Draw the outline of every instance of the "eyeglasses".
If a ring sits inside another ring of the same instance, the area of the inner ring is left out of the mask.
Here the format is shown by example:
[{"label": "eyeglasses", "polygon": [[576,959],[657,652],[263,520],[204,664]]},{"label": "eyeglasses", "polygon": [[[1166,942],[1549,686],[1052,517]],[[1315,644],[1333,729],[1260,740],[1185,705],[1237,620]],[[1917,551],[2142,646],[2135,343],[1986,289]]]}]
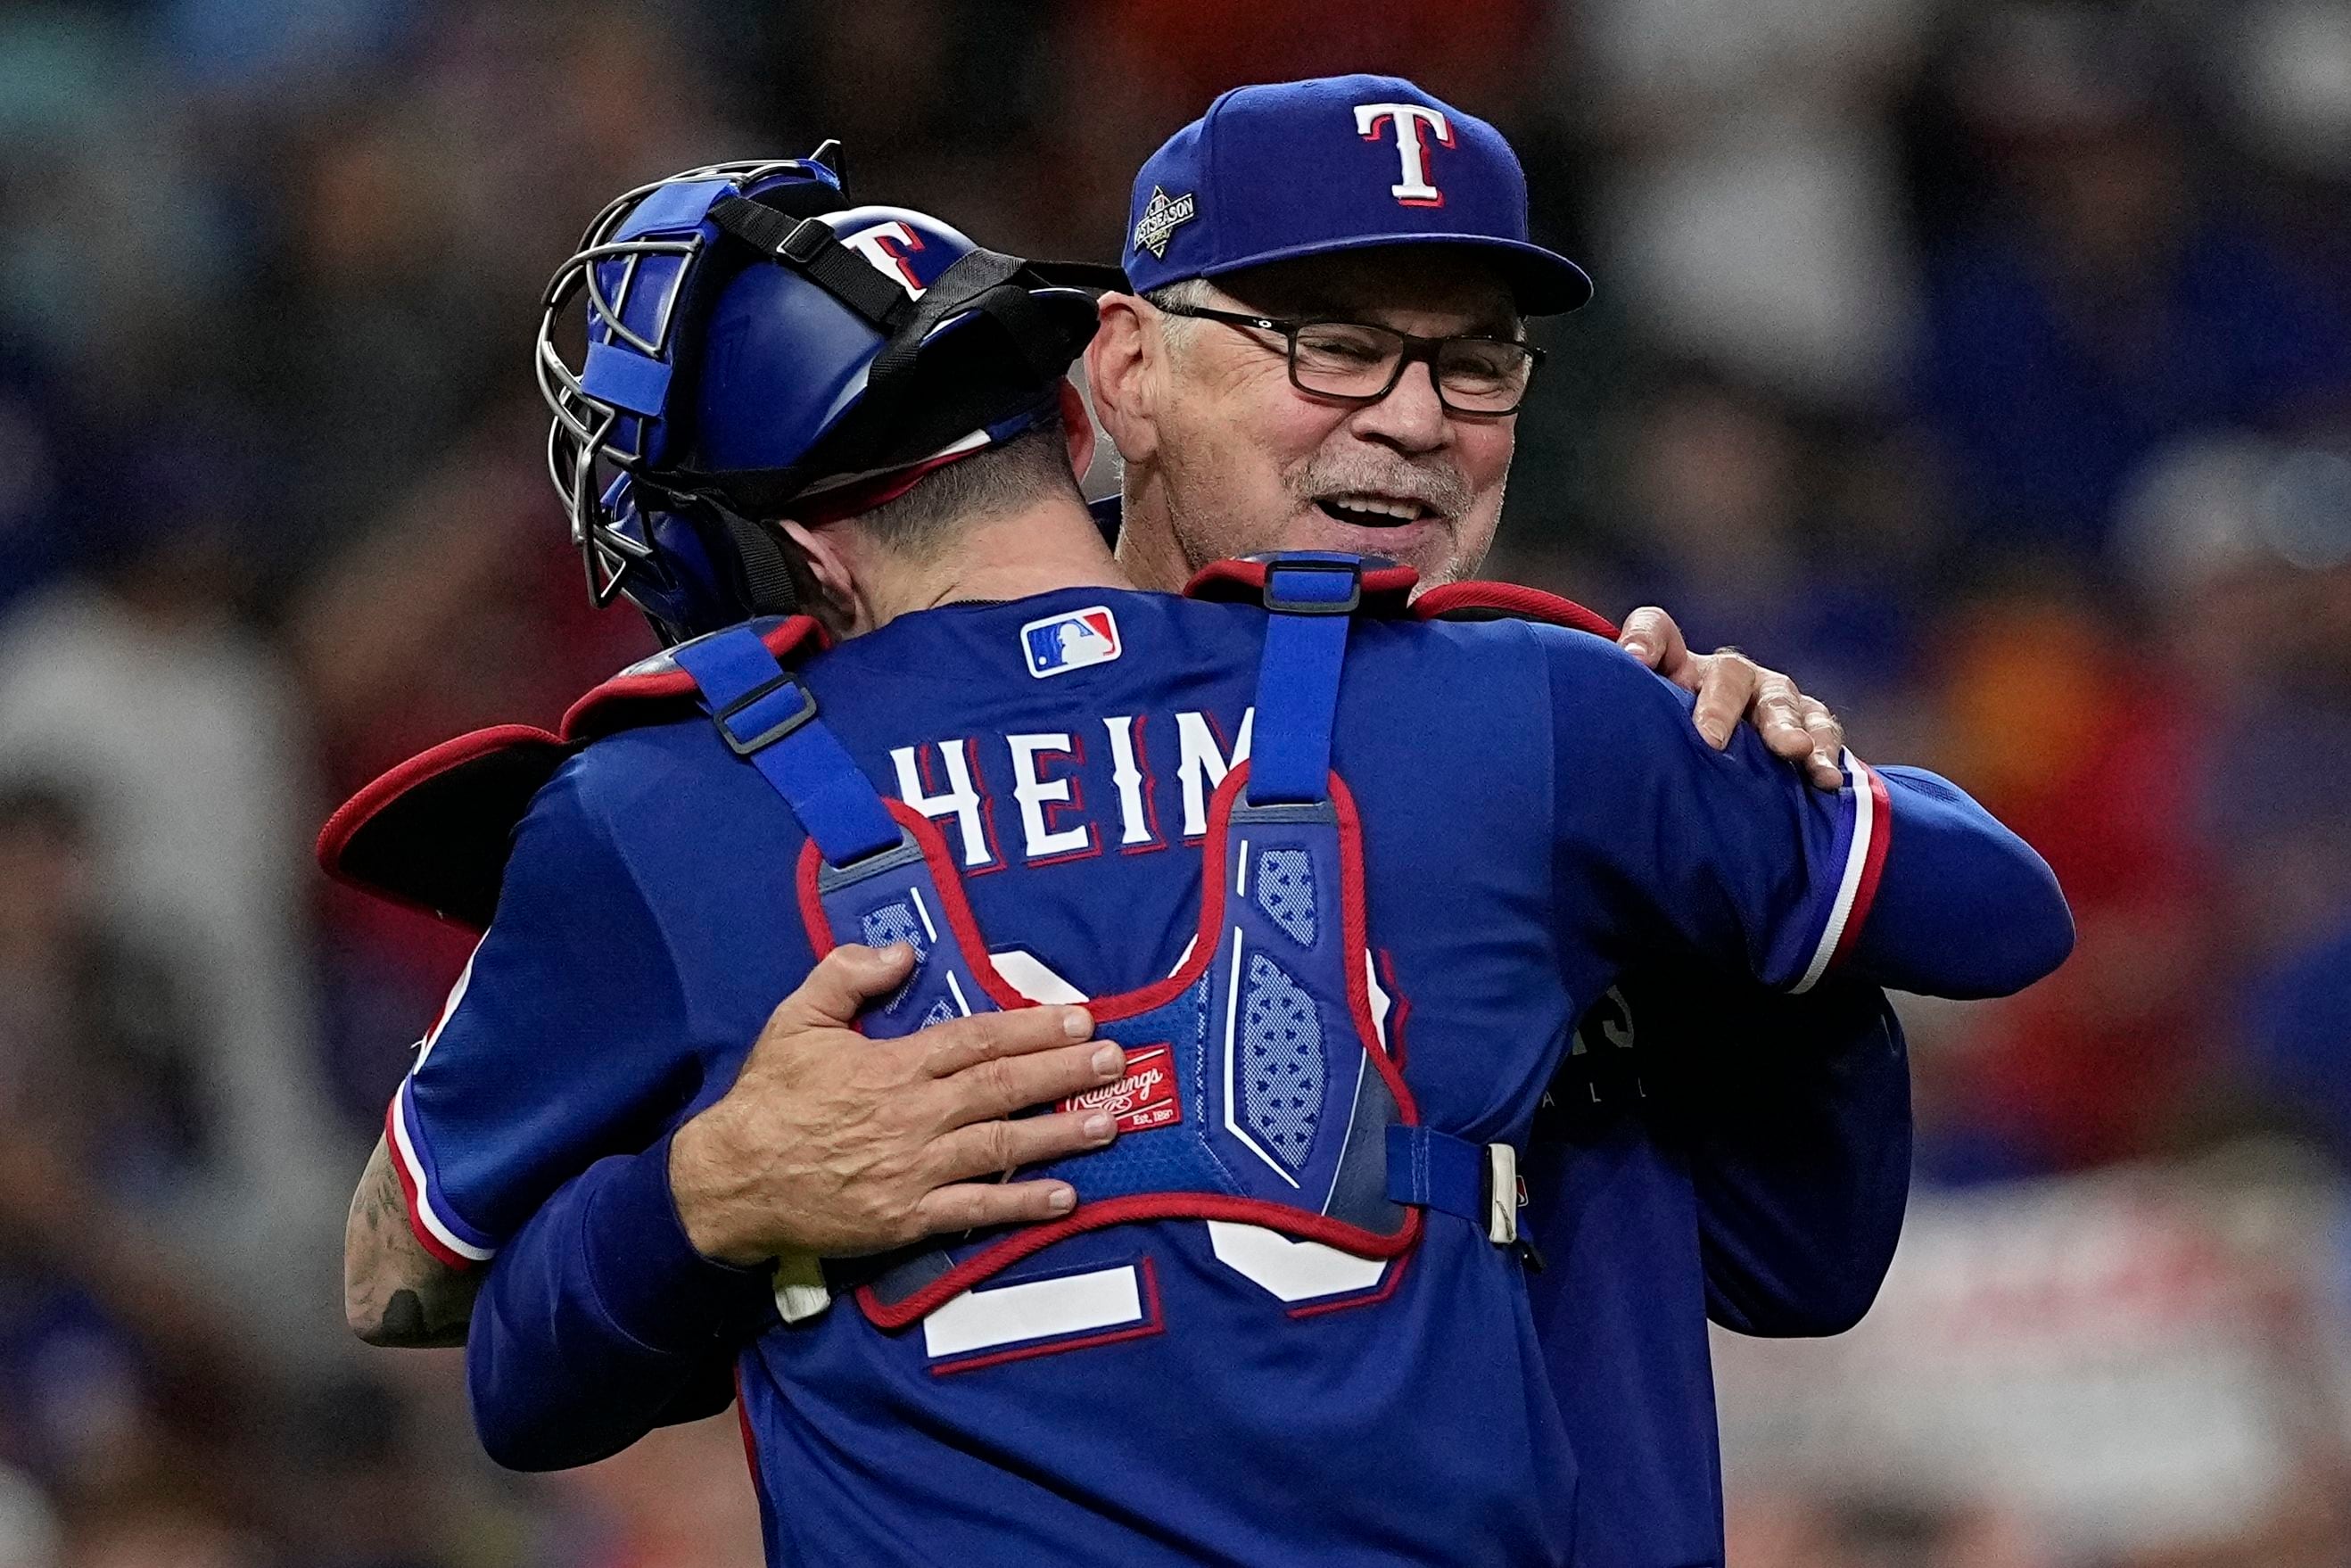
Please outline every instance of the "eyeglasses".
[{"label": "eyeglasses", "polygon": [[1290,382],[1313,396],[1366,404],[1378,402],[1392,392],[1411,362],[1427,361],[1441,404],[1455,414],[1489,417],[1513,413],[1522,402],[1543,351],[1521,341],[1481,336],[1420,337],[1366,323],[1337,320],[1286,320],[1191,306],[1158,306],[1166,314],[1280,334],[1285,340]]}]

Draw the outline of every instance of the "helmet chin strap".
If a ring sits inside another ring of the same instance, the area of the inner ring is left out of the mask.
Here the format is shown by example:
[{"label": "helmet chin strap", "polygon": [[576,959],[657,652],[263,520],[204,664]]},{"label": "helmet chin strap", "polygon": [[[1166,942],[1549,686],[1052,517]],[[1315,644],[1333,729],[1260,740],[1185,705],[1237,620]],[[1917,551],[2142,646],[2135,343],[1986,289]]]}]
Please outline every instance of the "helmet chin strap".
[{"label": "helmet chin strap", "polygon": [[742,516],[731,507],[721,505],[713,507],[733,540],[743,570],[752,609],[760,615],[791,615],[800,612],[799,597],[789,567],[785,546],[774,529]]},{"label": "helmet chin strap", "polygon": [[[1030,427],[1048,406],[1059,408],[1058,392],[1003,420],[975,431],[928,457],[902,467],[864,476],[808,496],[790,508],[795,520],[818,528],[872,510],[905,495],[928,476],[962,459],[987,452]],[[755,614],[792,615],[806,611],[789,568],[791,547],[773,527],[754,520],[728,501],[704,490],[684,503],[703,505],[722,521],[734,543]]]}]

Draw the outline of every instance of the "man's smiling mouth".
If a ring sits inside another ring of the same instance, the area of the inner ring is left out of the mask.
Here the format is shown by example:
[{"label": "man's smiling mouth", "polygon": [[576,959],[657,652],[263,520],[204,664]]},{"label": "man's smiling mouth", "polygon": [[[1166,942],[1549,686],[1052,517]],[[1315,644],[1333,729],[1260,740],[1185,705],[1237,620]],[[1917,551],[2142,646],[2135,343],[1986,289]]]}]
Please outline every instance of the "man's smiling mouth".
[{"label": "man's smiling mouth", "polygon": [[1344,492],[1315,497],[1314,505],[1332,520],[1352,526],[1373,528],[1398,528],[1440,517],[1438,512],[1420,501],[1405,497],[1355,492]]}]

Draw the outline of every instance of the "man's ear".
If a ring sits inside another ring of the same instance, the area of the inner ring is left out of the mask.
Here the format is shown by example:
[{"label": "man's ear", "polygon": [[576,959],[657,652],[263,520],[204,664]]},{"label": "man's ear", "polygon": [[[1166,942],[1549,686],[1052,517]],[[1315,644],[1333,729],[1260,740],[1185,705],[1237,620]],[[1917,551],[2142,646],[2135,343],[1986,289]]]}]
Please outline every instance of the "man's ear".
[{"label": "man's ear", "polygon": [[1129,464],[1147,463],[1155,453],[1157,435],[1152,394],[1155,378],[1164,372],[1164,350],[1146,317],[1147,303],[1131,295],[1113,292],[1103,294],[1098,303],[1099,327],[1084,355],[1089,383],[1097,417],[1123,460]]},{"label": "man's ear", "polygon": [[[799,552],[799,565],[817,591],[818,604],[810,606],[810,612],[830,623],[827,611],[842,619],[853,619],[856,603],[853,575],[837,529],[815,528],[786,517],[778,524]],[[832,627],[838,632],[845,627]]]},{"label": "man's ear", "polygon": [[1097,443],[1093,423],[1083,396],[1072,382],[1065,377],[1059,389],[1061,411],[1063,418],[1069,457],[1073,474],[1081,483],[1092,465]]}]

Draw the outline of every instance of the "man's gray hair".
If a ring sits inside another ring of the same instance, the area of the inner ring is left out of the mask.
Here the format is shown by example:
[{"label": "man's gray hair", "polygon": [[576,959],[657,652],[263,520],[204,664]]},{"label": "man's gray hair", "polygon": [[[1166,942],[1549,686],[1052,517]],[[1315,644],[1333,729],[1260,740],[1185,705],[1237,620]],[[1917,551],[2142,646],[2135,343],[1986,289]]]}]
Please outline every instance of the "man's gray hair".
[{"label": "man's gray hair", "polygon": [[[1163,311],[1172,308],[1198,308],[1210,307],[1214,297],[1213,287],[1207,278],[1193,277],[1176,281],[1146,293],[1142,298]],[[1163,334],[1173,348],[1181,352],[1193,334],[1204,324],[1196,319],[1165,314],[1162,319]]]}]

